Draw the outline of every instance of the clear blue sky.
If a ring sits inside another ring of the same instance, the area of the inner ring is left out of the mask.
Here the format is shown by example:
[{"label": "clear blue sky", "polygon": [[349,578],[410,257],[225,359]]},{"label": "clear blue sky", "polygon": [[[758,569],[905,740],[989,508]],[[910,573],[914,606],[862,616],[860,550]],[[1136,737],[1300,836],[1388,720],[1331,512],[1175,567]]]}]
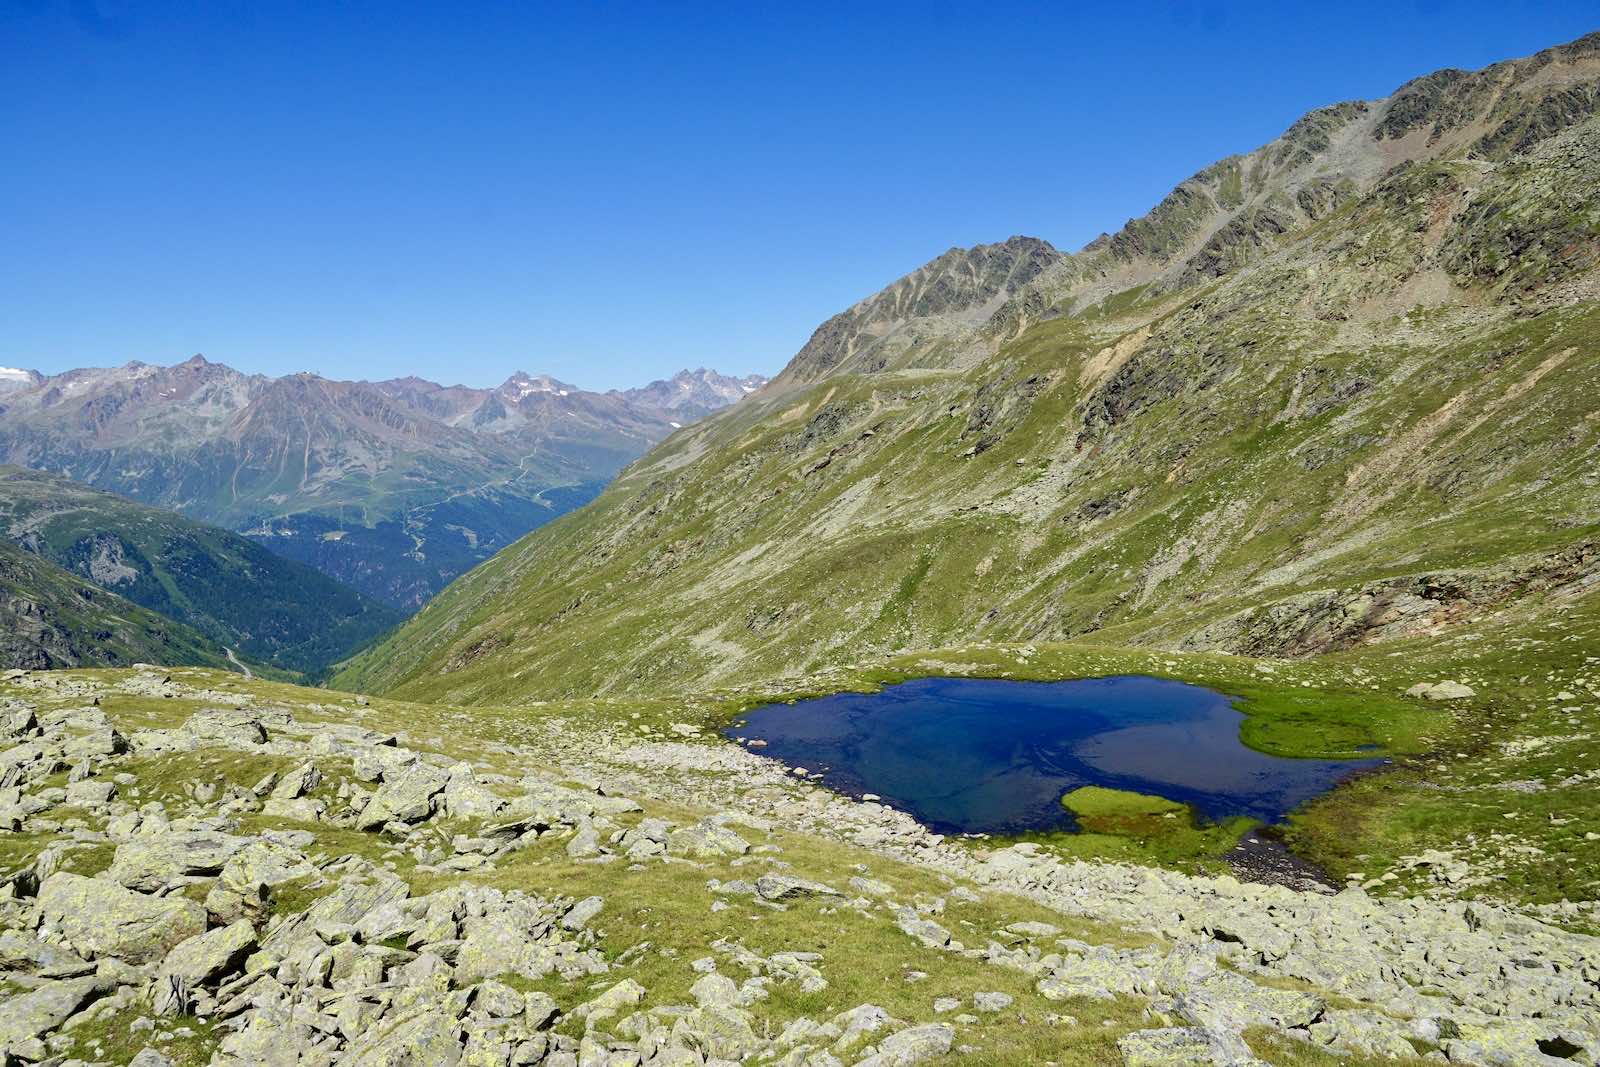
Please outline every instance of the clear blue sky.
[{"label": "clear blue sky", "polygon": [[52,370],[137,360],[173,363],[197,351],[249,371],[377,378],[412,373],[482,386],[523,367],[594,387],[623,386],[701,363],[732,372],[775,372],[825,318],[948,248],[1027,233],[1071,249],[1145,211],[1176,182],[1218,157],[1266,142],[1311,106],[1387,94],[1407,78],[1444,66],[1476,67],[1600,29],[1600,4],[1427,1],[1330,4],[1164,0],[1080,10],[1078,4],[645,4],[0,0],[0,364]]}]

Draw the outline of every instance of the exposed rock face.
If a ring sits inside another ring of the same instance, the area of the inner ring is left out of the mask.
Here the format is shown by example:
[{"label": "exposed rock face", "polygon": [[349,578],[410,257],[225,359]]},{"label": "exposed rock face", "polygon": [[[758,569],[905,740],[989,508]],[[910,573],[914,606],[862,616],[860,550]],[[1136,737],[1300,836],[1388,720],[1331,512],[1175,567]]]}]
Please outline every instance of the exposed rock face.
[{"label": "exposed rock face", "polygon": [[222,667],[227,662],[224,649],[192,628],[150,612],[0,538],[0,667],[15,669],[45,669],[100,665],[121,666],[152,660]]},{"label": "exposed rock face", "polygon": [[1065,258],[1044,240],[1016,235],[1003,243],[951,250],[875,295],[824,323],[775,381],[779,388],[810,383],[835,374],[880,371],[886,368],[913,365],[932,341],[975,331],[1002,305]]}]

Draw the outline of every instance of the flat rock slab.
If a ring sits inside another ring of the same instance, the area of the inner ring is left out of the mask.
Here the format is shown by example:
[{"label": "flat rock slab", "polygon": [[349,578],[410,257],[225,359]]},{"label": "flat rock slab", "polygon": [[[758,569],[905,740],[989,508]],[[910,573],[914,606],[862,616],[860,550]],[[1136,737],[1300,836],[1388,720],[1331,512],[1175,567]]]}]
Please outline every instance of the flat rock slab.
[{"label": "flat rock slab", "polygon": [[182,897],[156,898],[134,892],[108,881],[59,872],[45,880],[39,892],[40,930],[57,933],[82,955],[92,958],[112,956],[137,964],[161,960],[172,947],[205,931],[208,914],[200,904]]}]

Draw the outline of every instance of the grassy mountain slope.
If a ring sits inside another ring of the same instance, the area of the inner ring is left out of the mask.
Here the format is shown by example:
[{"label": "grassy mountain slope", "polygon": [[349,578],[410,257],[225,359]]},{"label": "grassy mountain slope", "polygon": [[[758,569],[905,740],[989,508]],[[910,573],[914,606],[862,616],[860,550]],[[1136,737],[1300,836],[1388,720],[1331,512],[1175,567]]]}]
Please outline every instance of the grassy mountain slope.
[{"label": "grassy mountain slope", "polygon": [[225,650],[194,629],[152,612],[98,587],[5,540],[0,540],[0,666],[7,668],[43,669],[85,666],[124,666],[139,662],[230,668]]},{"label": "grassy mountain slope", "polygon": [[1593,589],[1600,566],[1600,356],[1600,121],[1592,118],[1600,82],[1600,34],[1525,60],[1416,80],[1386,100],[1315,111],[1270,146],[1207,168],[1146,216],[1071,258],[1027,238],[945,256],[825,325],[770,389],[675,435],[627,471],[594,504],[539,531],[455,583],[389,640],[353,661],[337,683],[460,702],[596,693],[657,693],[805,675],[889,652],[983,641],[1100,641],[1295,656],[1430,632],[1540,591]]},{"label": "grassy mountain slope", "polygon": [[368,598],[309,567],[277,556],[247,538],[57,477],[13,467],[0,467],[0,535],[143,607],[183,623],[249,659],[313,677],[402,620],[402,612]]}]

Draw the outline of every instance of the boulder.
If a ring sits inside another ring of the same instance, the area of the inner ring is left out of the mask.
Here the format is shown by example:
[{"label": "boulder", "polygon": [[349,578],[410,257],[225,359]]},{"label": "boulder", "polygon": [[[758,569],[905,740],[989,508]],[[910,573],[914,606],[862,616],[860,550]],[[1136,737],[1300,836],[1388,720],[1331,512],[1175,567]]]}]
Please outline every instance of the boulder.
[{"label": "boulder", "polygon": [[84,780],[71,783],[67,786],[66,805],[81,807],[94,807],[108,803],[114,797],[116,788],[113,782],[94,780]]},{"label": "boulder", "polygon": [[470,764],[458,763],[451,768],[443,792],[441,807],[447,817],[457,819],[490,818],[504,805],[504,801],[490,790],[478,782]]},{"label": "boulder", "polygon": [[1432,700],[1451,700],[1471,698],[1476,695],[1475,690],[1458,681],[1449,680],[1436,683],[1419,683],[1406,690],[1407,696]]},{"label": "boulder", "polygon": [[1124,1067],[1199,1067],[1203,1065],[1230,1067],[1235,1061],[1212,1035],[1202,1028],[1169,1027],[1136,1031],[1125,1035],[1117,1041]]},{"label": "boulder", "polygon": [[514,1017],[525,1013],[526,1005],[523,994],[499,982],[490,980],[481,983],[473,990],[472,1009],[497,1019]]},{"label": "boulder", "polygon": [[206,707],[198,710],[183,726],[181,731],[201,743],[243,748],[248,748],[265,743],[269,737],[260,712],[254,709],[240,708]]},{"label": "boulder", "polygon": [[38,904],[41,934],[57,934],[86,958],[113,956],[134,964],[158,961],[176,945],[206,930],[206,911],[201,905],[182,897],[155,898],[136,893],[105,880],[59,872],[51,875],[40,888]]},{"label": "boulder", "polygon": [[583,929],[602,911],[604,904],[603,898],[598,896],[590,896],[574,904],[562,918],[560,924],[562,928],[571,931],[577,931]]},{"label": "boulder", "polygon": [[131,747],[125,737],[113,728],[106,726],[71,738],[64,747],[63,754],[68,760],[75,761],[89,757],[104,757],[124,754],[130,751]]},{"label": "boulder", "polygon": [[266,817],[305,823],[313,823],[321,821],[327,806],[325,802],[318,798],[304,797],[289,799],[270,797],[263,805],[262,812]]},{"label": "boulder", "polygon": [[160,978],[178,978],[190,987],[205,985],[236,970],[257,944],[254,928],[247,920],[238,922],[195,936],[175,946],[165,957],[160,968]]},{"label": "boulder", "polygon": [[320,784],[322,776],[315,764],[307,762],[296,767],[285,774],[271,790],[269,795],[272,800],[293,801],[316,789]]},{"label": "boulder", "polygon": [[427,819],[434,812],[434,798],[444,790],[448,780],[443,773],[425,764],[418,763],[393,772],[386,772],[384,782],[362,810],[357,822],[358,829],[375,830],[390,822],[413,823]]},{"label": "boulder", "polygon": [[461,1061],[462,1045],[459,1026],[447,1013],[433,1006],[425,1006],[391,1023],[374,1027],[358,1035],[338,1059],[346,1067],[453,1067]]},{"label": "boulder", "polygon": [[265,840],[251,842],[228,859],[207,896],[205,903],[207,910],[223,922],[254,914],[268,903],[272,891],[279,886],[316,875],[318,870],[297,850]]},{"label": "boulder", "polygon": [[42,1037],[54,1030],[94,998],[107,990],[107,983],[94,975],[60,981],[48,982],[26,993],[0,998],[0,1058],[4,1058],[4,1049],[16,1043]]},{"label": "boulder", "polygon": [[728,855],[743,855],[749,851],[750,844],[737,834],[707,818],[694,825],[673,830],[667,835],[666,850],[669,854],[701,858],[711,858]]},{"label": "boulder", "polygon": [[1013,998],[1008,994],[1001,992],[978,992],[973,995],[973,1006],[978,1012],[993,1013],[1003,1011],[1013,1003]]},{"label": "boulder", "polygon": [[837,889],[822,883],[781,874],[767,873],[756,880],[757,893],[764,899],[773,902],[782,902],[817,896],[827,896],[838,897],[843,895]]},{"label": "boulder", "polygon": [[148,1046],[129,1061],[128,1067],[176,1067],[173,1060],[154,1048]]},{"label": "boulder", "polygon": [[568,857],[576,859],[594,857],[603,853],[598,832],[591,824],[585,823],[579,827],[567,844],[565,850]]},{"label": "boulder", "polygon": [[124,840],[117,848],[107,876],[122,886],[146,892],[156,891],[184,876],[217,875],[233,855],[245,846],[246,839],[212,831],[188,831],[136,836]]},{"label": "boulder", "polygon": [[916,1026],[900,1031],[883,1040],[879,1045],[877,1053],[860,1061],[856,1067],[907,1067],[948,1054],[952,1046],[955,1032],[953,1026],[940,1023]]},{"label": "boulder", "polygon": [[896,923],[901,931],[916,939],[926,947],[944,949],[951,944],[952,936],[949,930],[931,920],[923,918],[914,908],[902,907],[896,913]]}]

